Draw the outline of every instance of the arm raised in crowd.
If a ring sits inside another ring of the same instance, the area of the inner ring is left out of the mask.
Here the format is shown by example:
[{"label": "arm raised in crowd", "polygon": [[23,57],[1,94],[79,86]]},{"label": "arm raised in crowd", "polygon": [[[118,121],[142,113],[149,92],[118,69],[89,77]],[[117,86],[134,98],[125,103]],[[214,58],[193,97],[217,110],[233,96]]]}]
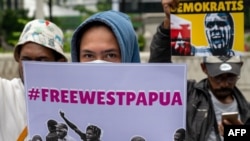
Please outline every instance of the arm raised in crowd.
[{"label": "arm raised in crowd", "polygon": [[174,9],[178,7],[179,0],[163,0],[161,1],[163,9],[163,10],[165,14],[165,18],[163,22],[157,27],[157,30],[153,37],[150,47],[150,55],[149,62],[171,62],[171,50],[170,31],[170,12],[171,8]]}]

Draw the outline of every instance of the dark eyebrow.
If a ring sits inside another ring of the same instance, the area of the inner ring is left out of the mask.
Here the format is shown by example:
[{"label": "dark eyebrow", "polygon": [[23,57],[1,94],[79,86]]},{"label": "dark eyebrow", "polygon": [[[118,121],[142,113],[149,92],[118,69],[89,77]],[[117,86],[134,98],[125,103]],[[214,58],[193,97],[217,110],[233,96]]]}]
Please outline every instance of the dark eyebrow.
[{"label": "dark eyebrow", "polygon": [[121,52],[119,50],[115,49],[111,49],[103,51],[105,53],[113,52],[117,51]]},{"label": "dark eyebrow", "polygon": [[93,51],[84,49],[82,50],[81,51],[81,52],[86,53],[95,53]]},{"label": "dark eyebrow", "polygon": [[[108,53],[117,51],[120,52],[120,50],[116,49],[107,49],[109,50],[105,50],[100,53]],[[81,49],[81,52],[86,53],[96,53],[92,51],[87,49],[83,49],[82,51]]]}]

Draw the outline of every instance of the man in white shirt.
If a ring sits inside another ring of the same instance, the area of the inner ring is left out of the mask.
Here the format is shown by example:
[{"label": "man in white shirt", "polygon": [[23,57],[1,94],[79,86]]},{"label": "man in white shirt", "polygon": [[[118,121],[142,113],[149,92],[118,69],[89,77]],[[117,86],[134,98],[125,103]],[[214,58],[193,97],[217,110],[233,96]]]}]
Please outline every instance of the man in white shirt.
[{"label": "man in white shirt", "polygon": [[27,135],[26,107],[23,75],[22,61],[48,61],[52,62],[67,61],[67,59],[63,52],[63,33],[61,29],[53,23],[49,21],[45,20],[36,19],[31,21],[26,24],[21,35],[17,44],[14,51],[14,57],[19,67],[19,72],[20,78],[15,78],[11,80],[8,80],[0,77],[0,126],[0,141],[24,141]]}]

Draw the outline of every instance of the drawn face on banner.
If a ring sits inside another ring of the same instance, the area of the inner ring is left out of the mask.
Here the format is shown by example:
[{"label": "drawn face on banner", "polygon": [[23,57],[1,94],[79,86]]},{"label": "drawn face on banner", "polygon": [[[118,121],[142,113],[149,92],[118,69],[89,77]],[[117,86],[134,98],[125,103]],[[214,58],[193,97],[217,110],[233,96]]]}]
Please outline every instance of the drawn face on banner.
[{"label": "drawn face on banner", "polygon": [[98,127],[93,125],[89,125],[86,130],[86,137],[87,141],[99,141],[99,140],[101,133],[101,129]]},{"label": "drawn face on banner", "polygon": [[185,129],[181,128],[177,130],[174,135],[174,141],[185,141]]},{"label": "drawn face on banner", "polygon": [[213,55],[227,55],[225,54],[229,51],[228,50],[232,49],[233,38],[234,30],[233,21],[231,15],[228,13],[210,13],[206,15],[205,20],[205,26],[207,39],[212,50]]},{"label": "drawn face on banner", "polygon": [[57,134],[59,139],[63,139],[67,134],[68,131],[67,126],[67,125],[63,123],[60,123],[56,125]]}]

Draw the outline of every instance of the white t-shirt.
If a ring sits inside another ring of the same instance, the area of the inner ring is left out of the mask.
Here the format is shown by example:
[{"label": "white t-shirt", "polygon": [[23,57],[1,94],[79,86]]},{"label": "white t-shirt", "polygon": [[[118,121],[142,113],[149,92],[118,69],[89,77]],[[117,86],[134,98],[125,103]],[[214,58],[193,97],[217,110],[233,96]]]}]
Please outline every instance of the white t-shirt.
[{"label": "white t-shirt", "polygon": [[0,77],[0,141],[16,141],[25,128],[27,124],[26,109],[24,86],[20,78],[15,78],[11,80],[4,79]]},{"label": "white t-shirt", "polygon": [[[238,112],[238,108],[237,104],[238,106],[236,99],[234,98],[233,102],[228,104],[224,104],[219,101],[212,93],[213,92],[209,91],[210,94],[212,99],[214,109],[217,121],[217,123],[221,122],[221,114],[224,112]],[[206,141],[216,141],[215,129],[213,127],[213,129],[210,134],[209,139]],[[221,135],[221,140],[223,141],[224,139]]]}]

